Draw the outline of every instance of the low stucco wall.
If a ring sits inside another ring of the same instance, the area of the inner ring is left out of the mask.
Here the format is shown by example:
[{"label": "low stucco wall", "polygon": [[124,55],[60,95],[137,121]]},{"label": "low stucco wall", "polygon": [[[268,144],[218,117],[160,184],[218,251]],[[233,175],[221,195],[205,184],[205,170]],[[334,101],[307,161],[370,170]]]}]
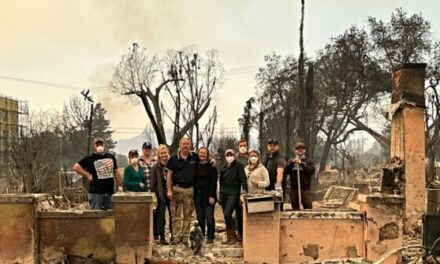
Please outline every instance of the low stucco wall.
[{"label": "low stucco wall", "polygon": [[105,262],[114,262],[115,258],[115,224],[113,212],[103,211],[82,211],[78,212],[66,211],[56,211],[52,212],[40,212],[38,216],[40,241],[39,239],[40,259],[41,263],[54,263],[65,255],[82,257],[86,257],[92,254],[94,259]]},{"label": "low stucco wall", "polygon": [[[388,251],[402,246],[403,238],[404,197],[394,195],[359,195],[357,203],[353,203],[355,209],[339,210],[322,210],[286,211],[280,212],[278,207],[272,212],[250,214],[245,211],[244,220],[244,260],[248,263],[296,263],[344,259],[357,260],[366,259],[372,261],[376,260]],[[401,263],[401,258],[399,254],[394,254],[387,258],[384,263],[389,264]]]},{"label": "low stucco wall", "polygon": [[319,212],[309,211],[294,211],[290,212],[281,212],[280,237],[280,261],[283,263],[290,263],[307,261],[352,258],[361,258],[365,257],[365,240],[364,236],[365,220],[364,214],[357,212],[351,212],[323,211]]},{"label": "low stucco wall", "polygon": [[8,264],[12,263],[29,264],[38,263],[38,252],[37,248],[38,242],[37,223],[36,216],[38,203],[44,199],[45,195],[0,195],[0,264]]},{"label": "low stucco wall", "polygon": [[32,264],[61,263],[64,257],[79,259],[88,257],[106,263],[135,263],[135,255],[140,262],[145,258],[151,258],[153,242],[152,227],[152,216],[155,197],[154,193],[119,193],[114,195],[115,210],[105,211],[97,210],[75,211],[69,210],[43,211],[38,208],[46,198],[45,194],[16,195],[0,195],[0,264]]}]

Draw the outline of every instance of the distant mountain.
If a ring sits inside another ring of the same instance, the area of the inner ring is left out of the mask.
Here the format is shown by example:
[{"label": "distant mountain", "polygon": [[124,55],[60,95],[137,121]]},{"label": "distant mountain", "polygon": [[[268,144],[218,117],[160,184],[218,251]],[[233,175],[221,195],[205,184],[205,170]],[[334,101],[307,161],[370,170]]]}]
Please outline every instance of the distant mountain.
[{"label": "distant mountain", "polygon": [[140,153],[142,145],[146,140],[146,139],[145,135],[141,133],[141,134],[131,138],[120,140],[119,139],[114,150],[117,154],[121,154],[127,156],[129,151],[135,149],[137,149]]}]

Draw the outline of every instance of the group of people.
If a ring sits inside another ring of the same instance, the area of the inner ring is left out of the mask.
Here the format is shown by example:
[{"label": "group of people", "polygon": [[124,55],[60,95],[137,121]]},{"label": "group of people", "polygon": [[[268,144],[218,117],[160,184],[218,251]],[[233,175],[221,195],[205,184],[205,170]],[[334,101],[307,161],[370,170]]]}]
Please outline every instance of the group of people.
[{"label": "group of people", "polygon": [[171,156],[168,147],[164,145],[158,145],[153,157],[153,146],[146,141],[142,146],[142,156],[135,150],[131,150],[128,154],[129,165],[124,169],[123,180],[119,174],[116,159],[112,154],[105,152],[104,140],[100,138],[94,140],[94,153],[82,159],[72,167],[76,172],[86,178],[90,182],[89,195],[89,203],[93,209],[113,209],[111,197],[115,190],[114,185],[115,179],[120,192],[124,186],[126,191],[141,192],[154,192],[157,197],[157,206],[154,212],[154,237],[162,244],[168,244],[165,234],[166,216],[167,209],[169,216],[169,228],[171,235],[171,245],[182,243],[187,245],[194,211],[195,210],[198,223],[208,245],[214,243],[215,227],[214,211],[216,203],[221,204],[226,225],[227,239],[222,243],[229,244],[234,244],[242,239],[243,232],[241,195],[245,193],[253,194],[268,191],[276,191],[286,196],[287,178],[290,178],[291,189],[289,193],[292,209],[312,209],[312,202],[310,189],[316,165],[306,157],[306,146],[300,142],[296,144],[294,149],[295,157],[288,160],[280,154],[279,142],[275,139],[269,139],[267,143],[267,153],[263,159],[258,150],[248,150],[248,143],[244,139],[238,142],[238,153],[233,148],[225,151],[224,164],[217,170],[217,162],[212,157],[210,151],[207,147],[201,147],[195,152],[191,151],[192,145],[190,138],[185,137],[180,140],[178,153]]}]

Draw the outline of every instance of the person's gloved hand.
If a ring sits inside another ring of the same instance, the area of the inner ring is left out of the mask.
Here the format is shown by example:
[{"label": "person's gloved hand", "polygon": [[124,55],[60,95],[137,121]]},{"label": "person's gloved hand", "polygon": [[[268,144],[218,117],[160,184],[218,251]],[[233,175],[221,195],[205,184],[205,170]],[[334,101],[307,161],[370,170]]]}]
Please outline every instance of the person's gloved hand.
[{"label": "person's gloved hand", "polygon": [[281,183],[276,183],[275,186],[275,191],[281,194],[282,195],[283,195],[283,191]]},{"label": "person's gloved hand", "polygon": [[118,192],[123,192],[123,187],[121,186],[118,187]]}]

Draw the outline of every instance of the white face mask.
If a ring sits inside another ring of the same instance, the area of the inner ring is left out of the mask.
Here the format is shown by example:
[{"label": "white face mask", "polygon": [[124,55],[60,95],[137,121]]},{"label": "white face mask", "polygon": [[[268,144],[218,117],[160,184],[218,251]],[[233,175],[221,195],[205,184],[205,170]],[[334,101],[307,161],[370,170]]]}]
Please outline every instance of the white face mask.
[{"label": "white face mask", "polygon": [[232,163],[234,161],[235,157],[233,156],[227,156],[226,159],[227,163]]},{"label": "white face mask", "polygon": [[105,149],[104,148],[103,146],[99,146],[96,148],[96,152],[99,154],[103,154]]},{"label": "white face mask", "polygon": [[247,148],[245,147],[241,147],[240,146],[239,151],[241,154],[245,154],[247,152]]},{"label": "white face mask", "polygon": [[138,158],[132,158],[130,161],[131,165],[134,166],[138,164]]},{"label": "white face mask", "polygon": [[254,164],[258,162],[258,157],[250,157],[249,159],[252,164]]}]

